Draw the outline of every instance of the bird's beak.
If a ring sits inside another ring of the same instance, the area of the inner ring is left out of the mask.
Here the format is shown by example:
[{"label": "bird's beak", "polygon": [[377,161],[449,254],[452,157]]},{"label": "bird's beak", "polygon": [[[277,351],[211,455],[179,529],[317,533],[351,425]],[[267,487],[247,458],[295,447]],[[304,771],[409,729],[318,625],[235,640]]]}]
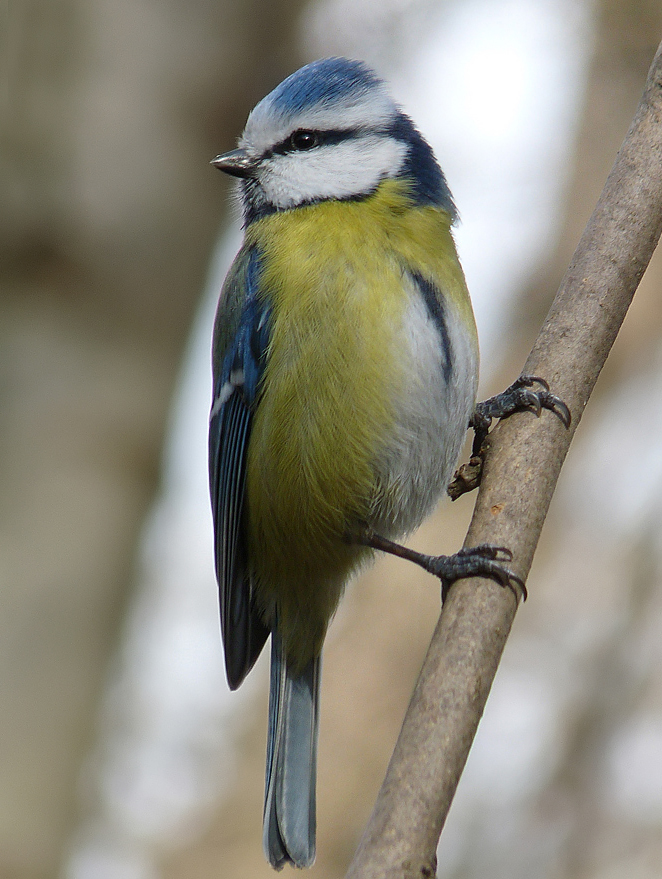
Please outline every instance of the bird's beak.
[{"label": "bird's beak", "polygon": [[245,149],[239,148],[218,156],[212,160],[210,164],[222,171],[236,177],[243,178],[249,178],[255,176],[258,164],[258,160],[250,156]]}]

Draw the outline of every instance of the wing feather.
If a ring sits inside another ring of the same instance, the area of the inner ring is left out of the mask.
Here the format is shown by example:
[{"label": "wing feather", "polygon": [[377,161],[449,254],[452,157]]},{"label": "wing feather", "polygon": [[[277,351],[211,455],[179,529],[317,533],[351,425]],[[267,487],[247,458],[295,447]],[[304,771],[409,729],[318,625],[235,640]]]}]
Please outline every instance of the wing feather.
[{"label": "wing feather", "polygon": [[230,272],[219,304],[213,352],[214,380],[214,398],[210,420],[209,445],[210,489],[215,536],[215,558],[220,600],[220,615],[228,683],[233,690],[239,686],[255,662],[269,634],[257,608],[247,562],[244,510],[245,502],[246,463],[253,414],[259,399],[259,385],[264,367],[269,331],[269,310],[266,301],[258,296],[259,258],[255,250],[240,254]]}]

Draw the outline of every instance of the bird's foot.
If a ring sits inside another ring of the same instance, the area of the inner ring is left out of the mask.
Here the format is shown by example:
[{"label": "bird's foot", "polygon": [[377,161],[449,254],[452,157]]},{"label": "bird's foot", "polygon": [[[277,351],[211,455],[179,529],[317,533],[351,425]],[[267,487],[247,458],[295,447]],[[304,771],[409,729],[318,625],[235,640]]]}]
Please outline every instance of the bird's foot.
[{"label": "bird's foot", "polygon": [[428,557],[426,570],[440,578],[442,586],[442,602],[444,601],[452,584],[459,579],[477,576],[489,578],[510,589],[518,600],[526,600],[527,591],[522,579],[505,565],[512,560],[512,552],[505,547],[488,544],[481,544],[474,547],[466,547],[449,556]]},{"label": "bird's foot", "polygon": [[463,494],[479,486],[482,474],[482,448],[494,418],[506,418],[515,412],[529,410],[540,416],[543,409],[551,410],[568,429],[571,422],[571,413],[564,401],[550,391],[548,383],[540,377],[529,375],[522,375],[503,392],[477,404],[468,426],[474,430],[474,439],[471,459],[468,465],[463,465],[456,473],[448,488],[448,495],[454,500]]},{"label": "bird's foot", "polygon": [[448,556],[432,556],[421,553],[382,537],[366,526],[357,538],[360,543],[413,562],[440,579],[442,603],[444,602],[451,586],[457,580],[470,577],[483,577],[495,580],[500,585],[511,589],[516,598],[526,599],[527,593],[523,580],[507,567],[506,563],[512,561],[512,553],[507,548],[488,544],[462,548],[458,552]]},{"label": "bird's foot", "polygon": [[477,456],[494,418],[504,418],[518,411],[529,410],[540,416],[543,409],[547,409],[555,414],[568,429],[571,422],[571,413],[564,401],[550,391],[548,383],[540,377],[529,375],[522,375],[504,391],[482,402],[478,403],[470,420],[470,426],[475,430],[475,436],[472,454]]}]

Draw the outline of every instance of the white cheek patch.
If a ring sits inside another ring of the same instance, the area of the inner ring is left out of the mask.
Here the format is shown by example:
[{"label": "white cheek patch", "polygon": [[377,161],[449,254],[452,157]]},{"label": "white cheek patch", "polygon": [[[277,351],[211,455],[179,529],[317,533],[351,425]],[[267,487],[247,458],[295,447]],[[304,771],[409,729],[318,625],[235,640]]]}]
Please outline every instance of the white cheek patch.
[{"label": "white cheek patch", "polygon": [[292,208],[300,204],[316,200],[349,198],[372,191],[384,177],[397,175],[405,161],[407,150],[406,144],[387,136],[373,135],[360,135],[346,141],[317,147],[312,150],[285,154],[275,154],[264,162],[260,175],[260,183],[267,201],[280,209]]}]

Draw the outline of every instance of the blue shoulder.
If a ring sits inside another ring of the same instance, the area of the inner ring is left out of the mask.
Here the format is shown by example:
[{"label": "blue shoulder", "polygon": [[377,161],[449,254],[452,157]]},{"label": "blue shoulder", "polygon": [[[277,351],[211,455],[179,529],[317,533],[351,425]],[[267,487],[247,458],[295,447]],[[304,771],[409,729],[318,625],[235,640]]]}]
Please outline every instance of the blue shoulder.
[{"label": "blue shoulder", "polygon": [[261,294],[260,285],[261,263],[259,251],[253,246],[240,252],[230,270],[223,288],[215,321],[212,354],[214,385],[212,411],[219,409],[235,390],[242,394],[250,406],[257,396],[270,334],[270,308],[268,298]]}]

